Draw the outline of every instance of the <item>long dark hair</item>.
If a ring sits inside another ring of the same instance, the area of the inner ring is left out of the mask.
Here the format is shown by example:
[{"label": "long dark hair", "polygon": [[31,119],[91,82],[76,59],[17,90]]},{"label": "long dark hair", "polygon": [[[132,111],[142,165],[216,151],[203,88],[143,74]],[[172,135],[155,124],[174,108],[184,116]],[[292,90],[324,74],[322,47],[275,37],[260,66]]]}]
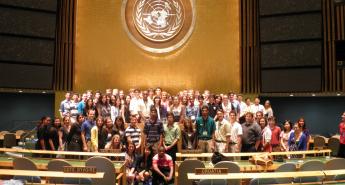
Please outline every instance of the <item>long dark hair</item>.
[{"label": "long dark hair", "polygon": [[[124,131],[125,130],[124,121],[122,117],[120,116],[118,116],[115,118],[114,125],[117,130],[121,130]],[[116,122],[118,121],[119,119],[122,123],[120,127],[118,126]]]},{"label": "long dark hair", "polygon": [[293,130],[293,124],[290,120],[286,120],[283,124],[283,127],[282,128],[284,132],[286,131],[285,127],[285,123],[288,123],[290,126],[290,131]]},{"label": "long dark hair", "polygon": [[[184,132],[188,132],[186,133],[190,132],[194,133],[194,130],[192,122],[190,118],[188,117],[187,116],[184,120]],[[188,129],[187,126],[185,125],[190,124],[190,126]]]},{"label": "long dark hair", "polygon": [[[88,112],[89,109],[94,109],[93,100],[90,98],[86,100],[85,106],[84,110],[85,108],[85,112]],[[89,107],[89,101],[93,102],[92,103],[91,107],[90,105]]]},{"label": "long dark hair", "polygon": [[[306,122],[304,118],[302,117],[300,118],[299,118],[297,122],[300,128],[301,127],[302,127],[302,131],[303,130],[307,129],[306,124]],[[299,123],[302,119],[304,123],[302,126],[300,123]]]}]

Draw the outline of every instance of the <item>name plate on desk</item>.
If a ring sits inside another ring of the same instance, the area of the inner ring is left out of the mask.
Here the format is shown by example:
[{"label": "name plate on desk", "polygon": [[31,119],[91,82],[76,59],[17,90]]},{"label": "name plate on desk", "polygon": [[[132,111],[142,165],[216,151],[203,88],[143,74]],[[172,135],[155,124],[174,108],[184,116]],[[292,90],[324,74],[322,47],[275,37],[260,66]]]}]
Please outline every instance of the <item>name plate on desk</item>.
[{"label": "name plate on desk", "polygon": [[226,168],[196,168],[195,170],[195,174],[198,175],[207,175],[222,174],[226,174],[228,173],[228,169]]},{"label": "name plate on desk", "polygon": [[66,173],[96,173],[97,171],[96,167],[92,166],[86,167],[78,167],[68,166],[64,166],[63,168],[63,172]]},{"label": "name plate on desk", "polygon": [[184,154],[198,154],[203,152],[200,150],[181,150],[181,153]]},{"label": "name plate on desk", "polygon": [[103,153],[121,153],[121,149],[100,149],[100,152]]}]

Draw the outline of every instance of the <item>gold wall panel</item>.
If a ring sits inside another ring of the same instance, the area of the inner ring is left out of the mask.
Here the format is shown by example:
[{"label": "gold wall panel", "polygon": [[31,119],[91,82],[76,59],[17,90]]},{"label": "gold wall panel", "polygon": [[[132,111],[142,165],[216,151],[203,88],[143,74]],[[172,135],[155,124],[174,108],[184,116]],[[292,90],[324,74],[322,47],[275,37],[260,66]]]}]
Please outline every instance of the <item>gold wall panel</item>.
[{"label": "gold wall panel", "polygon": [[146,52],[135,45],[129,38],[121,22],[121,0],[79,0],[77,4],[76,35],[74,91],[82,91],[89,89],[95,89],[118,88],[126,90],[133,87],[140,88],[161,87],[171,92],[176,92],[181,89],[190,88],[202,90],[207,89],[217,92],[240,91],[241,84],[240,77],[240,33],[239,0],[196,0],[196,22],[194,31],[185,45],[173,52],[165,54],[154,54]]}]

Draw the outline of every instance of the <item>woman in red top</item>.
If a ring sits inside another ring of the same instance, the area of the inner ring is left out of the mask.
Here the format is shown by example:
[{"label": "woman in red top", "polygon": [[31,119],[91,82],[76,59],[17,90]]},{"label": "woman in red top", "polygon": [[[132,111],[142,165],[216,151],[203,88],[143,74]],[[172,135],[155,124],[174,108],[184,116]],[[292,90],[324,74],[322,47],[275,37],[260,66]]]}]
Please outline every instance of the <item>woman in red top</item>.
[{"label": "woman in red top", "polygon": [[338,154],[339,157],[345,158],[345,112],[343,112],[342,116],[342,120],[340,124],[339,125],[340,142],[340,144]]}]

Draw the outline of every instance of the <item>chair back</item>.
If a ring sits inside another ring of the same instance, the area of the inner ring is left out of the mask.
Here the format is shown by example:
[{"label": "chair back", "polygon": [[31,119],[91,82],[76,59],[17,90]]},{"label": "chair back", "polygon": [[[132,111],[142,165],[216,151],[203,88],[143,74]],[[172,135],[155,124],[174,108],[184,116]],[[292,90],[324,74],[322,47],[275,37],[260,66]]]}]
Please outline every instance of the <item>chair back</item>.
[{"label": "chair back", "polygon": [[[226,168],[228,169],[228,173],[240,173],[240,169],[239,165],[234,162],[228,161],[223,161],[216,163],[214,167],[215,168]],[[237,180],[233,179],[235,180],[227,180],[227,184],[236,185],[240,185],[240,181],[239,179]]]},{"label": "chair back", "polygon": [[15,133],[15,135],[20,136],[24,133],[26,132],[23,130],[17,130]]},{"label": "chair back", "polygon": [[[345,165],[345,159],[343,158],[335,158],[333,159],[332,159],[326,162],[325,165],[324,169],[327,170],[333,170],[344,169]],[[330,180],[329,181],[334,179],[335,177],[336,176],[328,176],[327,175],[326,180]],[[339,176],[337,177],[338,179],[339,177]]]},{"label": "chair back", "polygon": [[204,163],[199,160],[191,159],[187,159],[181,163],[178,168],[178,183],[176,184],[185,185],[192,185],[194,180],[189,180],[187,176],[187,173],[193,173],[195,172],[195,168],[205,168],[205,167]]},{"label": "chair back", "polygon": [[[293,163],[284,163],[284,164],[278,167],[275,171],[278,172],[293,172],[297,170],[296,167],[297,166]],[[278,178],[276,179],[277,183],[282,184],[291,184],[289,183],[293,182],[294,178],[292,177],[290,178]]]},{"label": "chair back", "polygon": [[[18,170],[36,170],[38,171],[37,167],[33,161],[25,157],[21,157],[19,158],[15,158],[13,161],[13,169]],[[14,179],[23,180],[27,180],[25,181],[36,183],[40,183],[41,181],[40,177],[36,176],[15,176]]]},{"label": "chair back", "polygon": [[249,185],[266,185],[273,184],[277,184],[277,183],[276,179],[272,178],[268,179],[264,178],[266,179],[255,178],[253,179],[251,179],[249,183]]},{"label": "chair back", "polygon": [[[48,171],[61,171],[59,172],[63,171],[63,167],[66,166],[71,166],[71,164],[64,160],[60,159],[54,159],[49,162],[47,167]],[[64,182],[64,178],[61,178],[54,177],[50,178],[49,182],[55,184],[63,184]]]},{"label": "chair back", "polygon": [[9,131],[2,131],[1,130],[0,135],[6,135],[4,134],[9,133]]},{"label": "chair back", "polygon": [[10,148],[17,145],[16,136],[14,133],[6,133],[4,136],[3,146],[6,148]]},{"label": "chair back", "polygon": [[[300,171],[322,171],[324,168],[324,163],[323,163],[320,161],[314,160],[310,160],[312,161],[308,161],[302,164],[300,168]],[[295,182],[299,183],[310,182],[319,182],[321,181],[323,177],[300,177],[302,178],[297,178],[296,177]]]},{"label": "chair back", "polygon": [[331,137],[328,141],[328,148],[331,149],[332,152],[331,153],[332,156],[337,156],[338,154],[340,143],[339,138]]},{"label": "chair back", "polygon": [[226,180],[224,179],[213,179],[215,180],[209,179],[203,179],[199,181],[198,185],[226,185],[228,184]]},{"label": "chair back", "polygon": [[107,158],[103,157],[95,156],[96,157],[92,157],[87,160],[85,165],[88,166],[95,166],[97,170],[97,172],[104,172],[104,177],[101,179],[92,179],[92,184],[95,185],[115,185],[116,182],[115,169],[113,162]]},{"label": "chair back", "polygon": [[320,149],[318,150],[323,149],[325,148],[325,142],[326,144],[325,140],[326,141],[325,137],[321,136],[315,136],[314,139],[314,149]]}]

